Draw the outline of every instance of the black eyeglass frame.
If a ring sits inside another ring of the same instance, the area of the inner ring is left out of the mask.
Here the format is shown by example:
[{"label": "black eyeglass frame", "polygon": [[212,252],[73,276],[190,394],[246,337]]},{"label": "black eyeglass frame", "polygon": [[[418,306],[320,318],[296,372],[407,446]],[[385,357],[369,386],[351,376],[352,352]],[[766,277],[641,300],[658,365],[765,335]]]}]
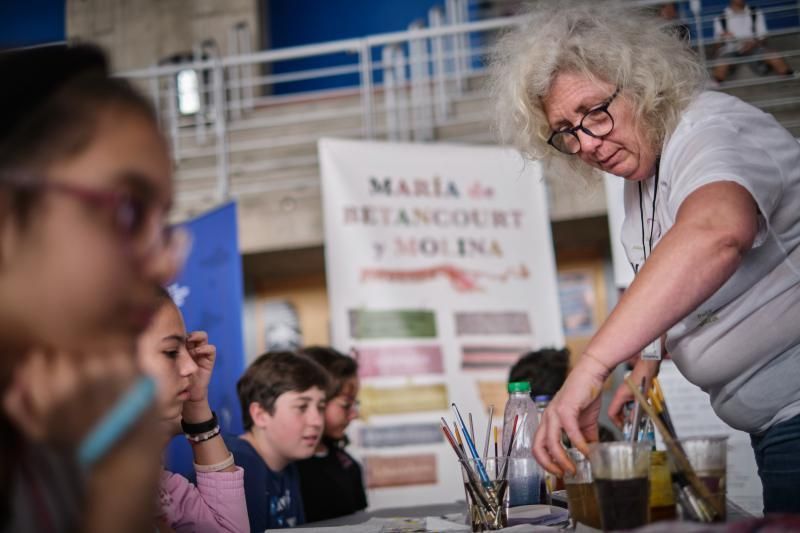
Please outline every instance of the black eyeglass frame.
[{"label": "black eyeglass frame", "polygon": [[[548,139],[547,143],[560,152],[569,155],[574,155],[580,152],[581,146],[577,131],[582,131],[588,135],[595,138],[602,138],[609,134],[613,131],[615,124],[614,118],[608,110],[608,108],[615,98],[620,92],[620,87],[617,87],[613,94],[596,107],[586,112],[581,119],[578,125],[567,129],[553,132]],[[583,122],[591,113],[603,112],[608,116],[611,121],[611,126],[608,131],[601,135],[594,133],[587,128],[583,126]],[[577,150],[570,152],[562,150],[554,143],[554,139],[559,135],[572,135],[577,141]]]}]

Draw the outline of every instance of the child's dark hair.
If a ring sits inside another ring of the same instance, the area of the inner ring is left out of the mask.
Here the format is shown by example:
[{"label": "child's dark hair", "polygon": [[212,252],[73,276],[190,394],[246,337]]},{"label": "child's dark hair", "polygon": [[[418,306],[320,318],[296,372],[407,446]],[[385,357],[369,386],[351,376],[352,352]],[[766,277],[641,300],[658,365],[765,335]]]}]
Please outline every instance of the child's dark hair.
[{"label": "child's dark hair", "polygon": [[166,305],[170,305],[177,311],[179,315],[183,318],[183,313],[181,310],[179,305],[175,301],[169,291],[165,288],[157,284],[154,288],[155,289],[156,299],[159,303],[159,310]]},{"label": "child's dark hair", "polygon": [[159,285],[155,285],[154,289],[156,293],[157,300],[164,303],[171,303],[177,306],[169,291],[166,288]]},{"label": "child's dark hair", "polygon": [[[0,193],[5,185],[35,185],[44,178],[43,173],[55,161],[78,154],[84,150],[92,140],[100,112],[113,105],[136,112],[156,123],[156,115],[149,101],[123,79],[111,77],[105,55],[99,48],[83,44],[74,46],[66,45],[54,45],[0,53],[0,79],[5,80],[0,89],[0,114],[3,118],[0,128]],[[23,219],[36,195],[35,187],[11,187],[12,203],[19,217]]]},{"label": "child's dark hair", "polygon": [[358,369],[358,362],[352,357],[345,355],[331,347],[317,346],[311,346],[300,349],[300,353],[312,359],[322,366],[329,373],[331,380],[330,398],[334,397],[340,394],[345,381],[352,378],[357,377]]},{"label": "child's dark hair", "polygon": [[280,352],[269,352],[261,355],[249,366],[237,383],[237,391],[241,407],[244,429],[249,431],[254,424],[249,412],[249,406],[256,401],[267,412],[274,415],[275,403],[279,396],[287,392],[301,392],[317,386],[328,395],[330,380],[326,371],[312,359],[292,352],[284,351]]},{"label": "child's dark hair", "polygon": [[531,394],[536,395],[548,395],[553,396],[561,387],[566,379],[569,365],[569,351],[566,347],[562,349],[546,348],[541,350],[525,353],[512,367],[509,374],[509,382],[529,382],[531,386]]}]

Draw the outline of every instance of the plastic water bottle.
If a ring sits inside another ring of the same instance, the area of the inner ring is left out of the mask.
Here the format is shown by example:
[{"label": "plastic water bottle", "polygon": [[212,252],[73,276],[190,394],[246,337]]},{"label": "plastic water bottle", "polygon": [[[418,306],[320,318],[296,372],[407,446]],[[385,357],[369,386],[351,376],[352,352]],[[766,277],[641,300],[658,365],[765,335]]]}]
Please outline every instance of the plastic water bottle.
[{"label": "plastic water bottle", "polygon": [[536,504],[540,503],[540,496],[542,477],[542,471],[532,455],[532,448],[533,438],[538,426],[539,418],[536,405],[530,397],[530,384],[526,382],[513,382],[508,385],[510,395],[504,411],[503,444],[503,452],[508,451],[515,416],[519,416],[517,424],[516,436],[513,441],[509,455],[508,481],[509,485],[509,507]]},{"label": "plastic water bottle", "polygon": [[544,411],[548,405],[551,399],[551,395],[538,395],[534,397],[534,402],[537,408],[538,418],[539,422],[541,422],[542,415]]},{"label": "plastic water bottle", "polygon": [[[548,505],[551,505],[551,489],[556,486],[557,481],[555,476],[546,471],[542,471],[542,478],[540,486],[540,503]],[[541,424],[544,411],[553,397],[549,395],[537,395],[532,397],[537,408],[539,425]]]}]

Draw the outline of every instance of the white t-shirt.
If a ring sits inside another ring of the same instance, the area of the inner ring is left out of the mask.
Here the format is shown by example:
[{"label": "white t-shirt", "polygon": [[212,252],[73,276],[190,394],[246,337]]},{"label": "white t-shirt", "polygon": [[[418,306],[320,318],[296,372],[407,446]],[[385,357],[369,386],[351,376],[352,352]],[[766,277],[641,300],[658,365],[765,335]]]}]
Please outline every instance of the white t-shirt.
[{"label": "white t-shirt", "polygon": [[[662,151],[652,246],[674,225],[681,202],[699,187],[716,181],[732,181],[747,189],[756,201],[760,211],[759,230],[755,243],[731,278],[698,308],[668,331],[666,346],[679,370],[691,381],[710,394],[714,411],[732,427],[755,434],[800,413],[800,144],[771,116],[737,98],[718,92],[704,92],[690,104]],[[642,227],[637,183],[625,182],[625,219],[622,232],[623,245],[632,264],[642,264]],[[654,181],[652,177],[642,183],[643,197],[645,246],[649,249]]]},{"label": "white t-shirt", "polygon": [[746,6],[742,12],[735,12],[730,7],[726,7],[722,15],[714,19],[714,38],[718,39],[722,38],[723,29],[721,21],[722,16],[726,21],[727,31],[733,35],[736,39],[725,43],[721,51],[724,54],[734,52],[738,49],[737,39],[750,39],[754,38],[763,39],[766,35],[767,31],[765,19],[761,10],[756,10],[755,25],[754,29],[751,9]]}]

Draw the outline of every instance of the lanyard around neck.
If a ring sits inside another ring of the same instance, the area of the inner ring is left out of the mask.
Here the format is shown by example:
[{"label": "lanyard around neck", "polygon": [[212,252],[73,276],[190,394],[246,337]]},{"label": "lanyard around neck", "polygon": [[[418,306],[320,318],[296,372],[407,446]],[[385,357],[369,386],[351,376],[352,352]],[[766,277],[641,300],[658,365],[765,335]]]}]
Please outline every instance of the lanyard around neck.
[{"label": "lanyard around neck", "polygon": [[[656,158],[654,184],[654,188],[651,211],[652,220],[650,226],[649,242],[649,251],[645,244],[645,219],[643,205],[643,189],[641,180],[638,183],[641,231],[642,249],[644,259],[642,263],[647,260],[648,254],[652,254],[653,240],[653,231],[655,223],[655,213],[659,181],[659,176],[660,158]],[[630,263],[636,275],[640,267],[639,264]]]}]

